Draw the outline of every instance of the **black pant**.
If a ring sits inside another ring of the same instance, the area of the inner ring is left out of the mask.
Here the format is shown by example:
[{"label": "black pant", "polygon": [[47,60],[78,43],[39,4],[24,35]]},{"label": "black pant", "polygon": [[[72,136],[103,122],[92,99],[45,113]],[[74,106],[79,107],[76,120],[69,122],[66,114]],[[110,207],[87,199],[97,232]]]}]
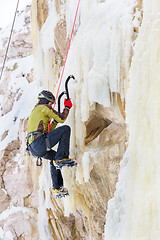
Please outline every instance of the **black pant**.
[{"label": "black pant", "polygon": [[[54,189],[57,189],[63,186],[63,179],[60,170],[56,170],[55,166],[53,164],[53,160],[58,160],[69,157],[69,153],[70,135],[70,127],[66,125],[64,125],[53,130],[45,135],[42,135],[40,136],[32,142],[28,148],[34,156],[42,157],[46,159],[51,160],[50,162],[51,170],[51,174],[53,186]],[[57,152],[51,149],[52,150],[47,151],[45,136],[49,140],[50,148],[51,148],[57,144],[58,142],[58,147]]]},{"label": "black pant", "polygon": [[51,175],[53,187],[54,189],[58,189],[63,186],[63,180],[62,175],[60,170],[55,168],[55,166],[53,164],[53,159],[55,159],[56,152],[53,150],[47,151],[47,154],[44,156],[42,157],[51,161],[50,162]]}]

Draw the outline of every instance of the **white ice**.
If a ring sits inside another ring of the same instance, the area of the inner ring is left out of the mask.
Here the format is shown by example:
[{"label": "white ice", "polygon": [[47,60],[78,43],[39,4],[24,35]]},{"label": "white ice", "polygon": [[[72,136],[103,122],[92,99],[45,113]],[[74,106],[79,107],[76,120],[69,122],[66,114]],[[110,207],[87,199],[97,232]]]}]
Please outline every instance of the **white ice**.
[{"label": "white ice", "polygon": [[159,41],[160,37],[160,2],[156,0],[152,2],[145,0],[143,2],[144,9],[142,26],[135,44],[134,52],[130,72],[130,84],[127,95],[126,104],[126,112],[129,135],[129,146],[127,152],[127,154],[122,161],[123,166],[124,162],[128,162],[126,166],[121,169],[117,186],[114,198],[109,201],[106,220],[105,235],[105,240],[143,240],[159,240],[160,232],[160,192],[159,188],[160,176],[159,178],[160,166],[159,162],[160,156],[160,110],[159,106],[160,98],[160,83],[159,79],[160,59],[160,45]]}]

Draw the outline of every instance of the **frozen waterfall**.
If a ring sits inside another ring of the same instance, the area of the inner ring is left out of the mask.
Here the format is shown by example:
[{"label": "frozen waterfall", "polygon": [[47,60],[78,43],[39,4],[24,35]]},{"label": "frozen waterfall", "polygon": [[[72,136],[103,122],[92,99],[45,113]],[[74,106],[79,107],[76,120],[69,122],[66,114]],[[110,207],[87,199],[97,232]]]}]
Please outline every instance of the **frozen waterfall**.
[{"label": "frozen waterfall", "polygon": [[159,79],[160,59],[160,2],[157,0],[151,2],[148,0],[143,0],[144,12],[143,20],[134,50],[134,56],[132,60],[129,78],[131,79],[126,101],[127,105],[126,111],[129,136],[129,146],[127,151],[121,164],[121,169],[117,186],[114,198],[109,201],[106,221],[105,236],[105,240],[159,240],[160,232],[160,192],[159,188],[160,176],[160,166],[159,162],[160,156],[160,109],[159,105],[160,99],[160,83]]}]

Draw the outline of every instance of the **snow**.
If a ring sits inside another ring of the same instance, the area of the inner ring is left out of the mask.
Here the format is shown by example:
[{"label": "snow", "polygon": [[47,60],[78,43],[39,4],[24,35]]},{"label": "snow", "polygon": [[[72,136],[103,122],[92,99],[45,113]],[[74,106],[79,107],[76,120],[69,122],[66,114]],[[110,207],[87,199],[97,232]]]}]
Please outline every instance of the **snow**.
[{"label": "snow", "polygon": [[[27,19],[27,16],[30,20],[30,11],[26,12],[28,11],[24,12],[26,13],[24,14],[21,13],[25,11],[25,10],[21,10],[23,11],[20,11],[17,15],[14,26],[14,31],[21,32],[23,30],[23,34],[24,33],[28,32],[28,28],[23,27],[25,26],[25,19]],[[21,28],[22,30],[20,30]]]},{"label": "snow", "polygon": [[5,239],[8,240],[14,240],[14,238],[11,232],[10,231],[6,231],[5,235]]},{"label": "snow", "polygon": [[[37,101],[37,95],[40,90],[37,83],[33,82],[29,83],[27,79],[27,74],[32,72],[33,66],[33,56],[28,56],[23,58],[10,60],[11,61],[6,62],[5,67],[10,70],[7,80],[4,71],[1,82],[1,86],[9,91],[15,95],[15,100],[11,111],[6,114],[2,116],[2,111],[0,111],[1,116],[0,119],[0,125],[4,127],[0,129],[0,138],[2,139],[3,133],[8,132],[7,136],[1,141],[0,147],[0,151],[6,148],[9,143],[18,138],[19,134],[19,125],[21,119],[27,119],[33,107]],[[30,11],[26,12],[27,11],[23,10],[17,14],[16,21],[14,27],[14,34],[19,33],[27,33],[30,27],[30,25],[27,26],[24,24],[27,17],[30,17]],[[8,38],[10,30],[11,25],[4,27],[0,32],[0,46],[2,49],[4,39]],[[0,102],[4,104],[4,101],[8,101],[8,99],[4,99],[4,97],[2,94],[0,97],[3,101]],[[14,67],[16,63],[17,68]]]},{"label": "snow", "polygon": [[[12,141],[17,139],[19,132],[19,124],[21,119],[27,119],[31,111],[31,110],[36,103],[37,99],[37,93],[38,91],[35,83],[31,83],[29,84],[26,78],[21,77],[22,73],[26,75],[29,71],[30,72],[33,67],[32,55],[27,57],[22,59],[16,60],[18,65],[17,69],[12,73],[11,80],[9,84],[8,89],[9,90],[16,93],[15,98],[16,101],[14,103],[11,111],[4,115],[0,117],[0,125],[4,127],[0,129],[0,136],[2,136],[5,131],[8,131],[8,135],[5,139],[1,141],[0,150],[1,150],[5,149],[8,144]],[[15,60],[13,60],[6,64],[6,67],[12,68],[14,63],[15,63]],[[22,94],[20,98],[18,98],[19,94]]]},{"label": "snow", "polygon": [[0,238],[3,239],[4,239],[4,232],[2,228],[0,226]]},{"label": "snow", "polygon": [[[4,0],[6,1],[0,0],[1,5],[0,12],[0,27],[4,27],[3,28],[12,22],[14,17],[15,12],[17,4],[17,0]],[[31,0],[21,0],[20,2],[19,0],[18,11],[19,11],[23,10],[26,6],[27,5],[31,4]]]},{"label": "snow", "polygon": [[11,215],[18,212],[29,213],[30,210],[28,208],[24,207],[20,207],[10,206],[9,208],[4,211],[0,214],[0,221],[5,220]]},{"label": "snow", "polygon": [[[48,223],[48,217],[46,209],[48,209],[52,208],[52,203],[50,197],[50,190],[48,186],[51,186],[51,178],[49,172],[50,174],[50,166],[49,161],[43,161],[43,165],[41,173],[39,179],[39,206],[38,210],[39,214],[38,215],[38,227],[40,235],[40,239],[47,239],[51,240],[52,238],[49,228]],[[44,190],[45,192],[45,197],[44,194]]]},{"label": "snow", "polygon": [[[19,32],[27,33],[28,32],[28,28],[24,26],[25,24],[25,20],[28,16],[30,19],[30,11],[26,12],[28,11],[25,12],[25,10],[21,8],[22,6],[19,9],[21,10],[18,12],[17,13],[14,25],[14,31]],[[0,48],[4,47],[3,46],[4,37],[5,38],[9,38],[13,22],[13,19],[11,19],[8,23],[8,24],[3,26],[3,28],[0,28]],[[28,3],[31,3],[31,0],[28,0]]]}]

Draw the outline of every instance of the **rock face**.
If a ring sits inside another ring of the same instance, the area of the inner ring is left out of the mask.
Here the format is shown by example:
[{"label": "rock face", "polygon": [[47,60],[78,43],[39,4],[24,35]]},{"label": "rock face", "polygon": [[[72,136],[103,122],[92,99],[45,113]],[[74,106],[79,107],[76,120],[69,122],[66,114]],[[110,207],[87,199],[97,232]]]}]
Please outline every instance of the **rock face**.
[{"label": "rock face", "polygon": [[[5,149],[1,150],[0,173],[0,239],[7,239],[46,240],[50,239],[59,240],[86,240],[90,239],[99,240],[103,239],[104,226],[108,200],[113,197],[119,172],[120,164],[126,149],[127,138],[125,120],[125,103],[117,92],[114,96],[114,103],[110,108],[106,108],[97,103],[90,110],[89,118],[83,124],[84,133],[81,142],[82,148],[88,150],[83,152],[85,156],[80,155],[78,170],[72,169],[62,171],[66,185],[70,192],[70,197],[64,201],[59,200],[55,200],[52,190],[48,163],[44,162],[42,167],[37,168],[32,157],[26,157],[25,150],[25,139],[27,124],[27,117],[21,117],[19,124],[19,128],[18,137],[10,142]],[[6,115],[11,112],[14,107],[14,103],[23,97],[24,92],[21,92],[19,87],[15,90],[9,88],[10,78],[19,66],[17,60],[32,55],[32,44],[35,60],[36,62],[41,58],[46,60],[50,59],[44,67],[47,68],[51,67],[52,79],[44,84],[40,81],[42,87],[46,87],[52,91],[51,86],[55,85],[60,75],[61,69],[64,63],[64,59],[67,51],[68,41],[66,30],[66,17],[63,10],[67,1],[54,1],[56,12],[59,18],[54,28],[54,48],[49,48],[48,59],[46,57],[44,49],[40,49],[38,39],[49,14],[49,0],[37,0],[32,3],[32,40],[31,44],[30,14],[30,8],[26,7],[26,13],[28,13],[24,19],[25,32],[14,32],[8,57],[8,61],[13,61],[12,66],[5,68],[4,75],[4,79],[0,85],[1,105],[1,117]],[[27,73],[22,70],[17,77],[23,77],[28,84],[33,83],[33,68]],[[10,131],[6,130],[1,137],[1,141],[7,138]],[[49,183],[46,188],[39,186],[39,181],[44,183],[47,179]],[[4,56],[4,50],[0,49],[0,55],[1,61]],[[3,46],[6,46],[7,39],[3,38]],[[140,8],[142,1],[138,1]],[[14,120],[16,124],[17,119],[15,116]],[[37,55],[37,47],[40,55]],[[76,138],[76,130],[74,133]],[[83,161],[83,156],[86,161]],[[44,70],[39,69],[40,72]]]},{"label": "rock face", "polygon": [[[33,67],[28,71],[28,66],[21,67],[21,62],[32,55],[31,30],[30,12],[31,7],[29,5],[23,12],[18,13],[13,34],[6,61],[0,85],[0,94],[1,102],[0,107],[1,125],[1,129],[3,133],[1,136],[1,149],[0,156],[1,156],[0,165],[0,239],[39,239],[37,223],[38,201],[38,183],[33,182],[33,174],[36,174],[37,170],[33,168],[31,160],[27,159],[25,152],[25,139],[27,123],[27,120],[22,117],[20,121],[18,119],[18,114],[15,113],[13,122],[6,128],[8,122],[12,119],[12,113],[15,106],[23,97],[24,92],[21,86],[21,82],[25,83],[29,83],[33,81]],[[8,42],[8,38],[10,31],[10,25],[7,28],[0,31],[1,41],[0,57],[2,63],[4,59],[5,51]],[[16,126],[18,123],[18,137],[9,139],[10,133],[13,127],[16,136]],[[8,141],[8,145],[3,149],[3,142]]]}]

